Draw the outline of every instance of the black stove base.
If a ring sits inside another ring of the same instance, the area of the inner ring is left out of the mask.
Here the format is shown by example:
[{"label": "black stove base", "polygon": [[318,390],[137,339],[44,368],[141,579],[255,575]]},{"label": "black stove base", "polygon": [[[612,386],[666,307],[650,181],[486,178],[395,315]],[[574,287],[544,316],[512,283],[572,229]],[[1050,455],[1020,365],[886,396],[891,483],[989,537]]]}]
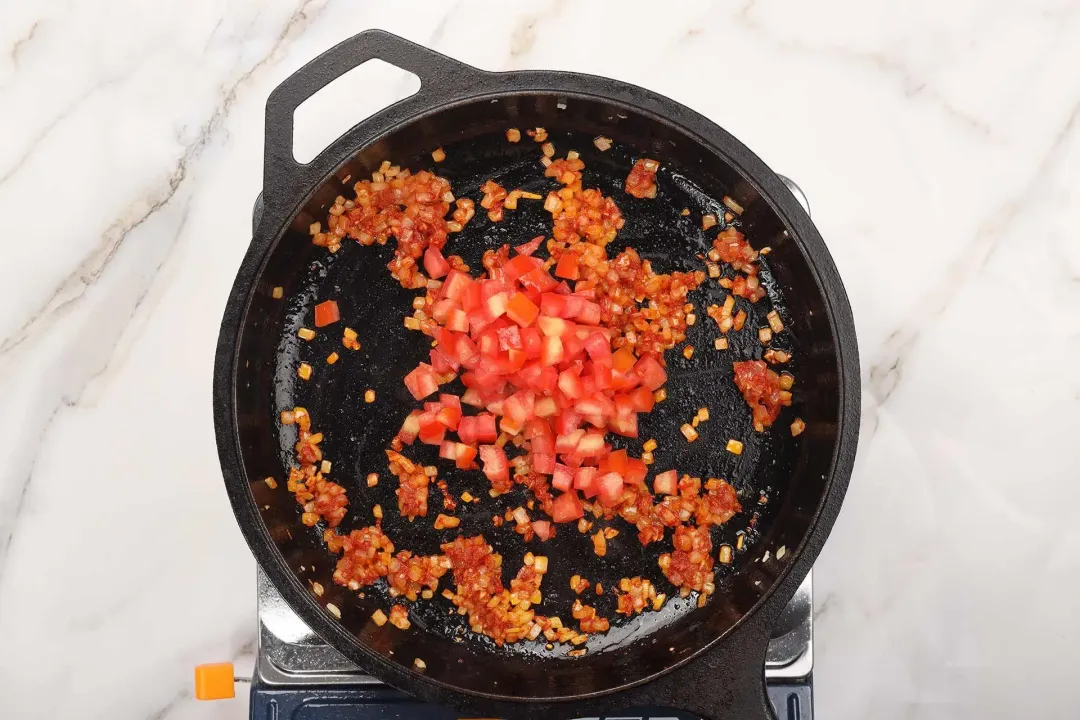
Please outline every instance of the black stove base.
[{"label": "black stove base", "polygon": [[[251,692],[251,720],[460,720],[462,715],[436,706],[420,703],[388,687],[378,686],[307,688],[272,688],[253,685]],[[768,691],[779,720],[813,720],[812,688],[811,684],[780,684],[768,683]],[[618,720],[694,720],[688,716],[674,713],[670,710],[646,711],[625,712],[617,716]],[[612,718],[588,720],[616,720]]]}]

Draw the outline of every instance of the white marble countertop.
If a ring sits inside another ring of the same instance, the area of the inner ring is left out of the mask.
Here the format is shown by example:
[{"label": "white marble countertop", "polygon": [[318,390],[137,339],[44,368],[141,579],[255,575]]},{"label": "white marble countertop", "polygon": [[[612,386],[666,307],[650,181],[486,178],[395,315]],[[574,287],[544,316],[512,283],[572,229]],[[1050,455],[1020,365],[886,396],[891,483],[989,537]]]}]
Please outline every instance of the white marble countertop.
[{"label": "white marble countertop", "polygon": [[[213,350],[224,299],[250,235],[250,205],[261,187],[262,109],[269,90],[311,57],[362,28],[383,27],[485,69],[559,68],[617,77],[664,93],[711,117],[803,187],[852,297],[863,359],[864,417],[859,457],[844,510],[817,568],[816,694],[821,719],[1075,717],[1072,654],[1080,640],[1075,607],[1080,585],[1080,534],[1070,523],[1080,498],[1080,387],[1074,361],[1046,362],[1080,352],[1080,7],[1074,0],[891,3],[871,0],[626,3],[344,2],[340,0],[15,2],[0,6],[0,204],[5,273],[0,302],[0,715],[4,718],[242,718],[247,700],[200,704],[191,698],[193,664],[249,656],[254,644],[254,567],[223,492],[209,411]],[[371,84],[350,110],[358,118],[393,100],[406,86],[391,78]],[[314,149],[345,128],[317,122],[298,138]]]}]

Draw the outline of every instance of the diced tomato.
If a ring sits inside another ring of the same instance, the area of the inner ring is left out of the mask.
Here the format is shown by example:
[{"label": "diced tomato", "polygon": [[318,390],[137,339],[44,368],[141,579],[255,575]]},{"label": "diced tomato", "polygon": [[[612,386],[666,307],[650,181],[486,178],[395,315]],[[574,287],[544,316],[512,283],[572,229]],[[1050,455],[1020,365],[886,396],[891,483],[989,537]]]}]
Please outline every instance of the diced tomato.
[{"label": "diced tomato", "polygon": [[556,336],[543,337],[543,342],[541,354],[541,362],[547,366],[553,366],[560,362],[564,359],[565,353],[562,340]]},{"label": "diced tomato", "polygon": [[449,313],[445,323],[447,329],[454,331],[463,333],[469,331],[469,325],[468,314],[463,310],[459,308],[453,308]]},{"label": "diced tomato", "polygon": [[575,334],[571,333],[572,334],[564,335],[561,339],[564,347],[566,360],[578,360],[584,355],[584,341]]},{"label": "diced tomato", "polygon": [[477,454],[477,448],[473,446],[462,443],[457,443],[456,468],[465,470],[469,469],[473,466],[473,462]]},{"label": "diced tomato", "polygon": [[533,452],[531,455],[532,467],[535,472],[545,474],[550,474],[554,473],[556,465],[555,456],[552,454],[548,454]]},{"label": "diced tomato", "polygon": [[525,438],[531,442],[530,449],[534,452],[553,454],[555,437],[548,422],[539,418],[535,418],[528,421],[525,426],[524,431]]},{"label": "diced tomato", "polygon": [[598,475],[598,469],[595,467],[579,467],[574,471],[573,482],[573,488],[577,490],[582,490],[586,497],[593,497],[596,493],[596,482]]},{"label": "diced tomato", "polygon": [[524,352],[519,350],[509,350],[505,355],[497,358],[493,361],[497,371],[503,374],[511,374],[523,367],[526,361],[526,356]]},{"label": "diced tomato", "polygon": [[567,312],[568,307],[567,296],[560,295],[553,293],[543,293],[541,297],[540,313],[545,316],[562,318],[568,317]]},{"label": "diced tomato", "polygon": [[635,412],[633,400],[628,394],[615,394],[614,399],[615,413],[617,417],[623,417]]},{"label": "diced tomato", "polygon": [[314,309],[314,322],[316,327],[323,327],[337,322],[340,318],[340,313],[336,301],[328,300],[316,305]]},{"label": "diced tomato", "polygon": [[558,496],[552,503],[552,518],[554,522],[559,523],[571,522],[581,518],[584,514],[584,510],[579,497],[576,492],[567,492]]},{"label": "diced tomato", "polygon": [[592,302],[587,302],[578,316],[579,322],[589,325],[595,325],[599,324],[602,318],[602,313],[600,305]]},{"label": "diced tomato", "polygon": [[407,388],[416,400],[421,400],[429,396],[437,391],[439,386],[433,368],[429,365],[425,363],[420,363],[414,370],[405,376],[404,381]]},{"label": "diced tomato", "polygon": [[584,415],[584,420],[595,428],[606,429],[607,421],[603,415]]},{"label": "diced tomato", "polygon": [[476,416],[476,442],[487,443],[494,442],[498,436],[496,429],[496,421],[494,415],[483,413]]},{"label": "diced tomato", "polygon": [[[553,423],[553,430],[558,435],[566,435],[580,428],[582,420],[581,415],[572,410],[564,409],[555,419]],[[574,446],[576,448],[576,441]]]},{"label": "diced tomato", "polygon": [[500,292],[491,296],[486,299],[485,304],[488,316],[494,319],[502,316],[507,310],[509,299],[506,293]]},{"label": "diced tomato", "polygon": [[440,450],[439,454],[440,458],[452,460],[456,460],[458,452],[458,447],[459,443],[452,441],[443,441],[440,446]]},{"label": "diced tomato", "polygon": [[522,343],[522,348],[525,352],[525,356],[534,359],[540,356],[541,345],[540,330],[534,327],[524,327],[521,329]]},{"label": "diced tomato", "polygon": [[[499,431],[508,435],[515,436],[521,433],[523,426],[521,423],[507,416],[502,416],[499,420]],[[500,414],[497,411],[493,410],[496,414]]]},{"label": "diced tomato", "polygon": [[577,253],[564,251],[556,266],[554,274],[558,277],[573,280],[577,280],[579,276],[579,258]]},{"label": "diced tomato", "polygon": [[505,279],[509,282],[514,282],[527,273],[532,271],[542,265],[542,261],[524,254],[513,257],[502,266]]},{"label": "diced tomato", "polygon": [[612,362],[613,369],[622,372],[626,372],[631,371],[638,359],[627,348],[623,347],[618,349],[613,353]]},{"label": "diced tomato", "polygon": [[500,293],[504,293],[508,296],[512,287],[500,279],[491,279],[489,280],[483,280],[479,281],[481,292],[481,299],[486,300]]},{"label": "diced tomato", "polygon": [[597,332],[593,332],[584,340],[584,347],[589,356],[595,363],[604,365],[610,367],[612,356],[610,340],[604,334]]},{"label": "diced tomato", "polygon": [[491,325],[482,331],[474,331],[472,336],[479,351],[484,357],[490,359],[497,356],[499,349],[498,328],[493,321]]},{"label": "diced tomato", "polygon": [[492,445],[481,445],[479,448],[479,453],[483,466],[483,472],[488,479],[493,482],[500,481],[505,482],[509,480],[508,461],[503,448]]},{"label": "diced tomato", "polygon": [[552,397],[541,397],[536,400],[534,413],[535,412],[536,417],[547,418],[555,416],[559,411],[556,399]]},{"label": "diced tomato", "polygon": [[518,427],[523,427],[525,423],[534,417],[535,399],[535,395],[532,391],[524,390],[516,393],[507,398],[504,403],[503,410],[504,415],[515,423]]},{"label": "diced tomato", "polygon": [[428,411],[421,414],[419,418],[419,437],[421,441],[427,444],[440,445],[444,439],[446,427],[437,420],[437,414],[433,411]]},{"label": "diced tomato", "polygon": [[457,270],[451,270],[440,289],[440,297],[449,299],[460,305],[463,297],[468,288],[475,283],[468,274]]},{"label": "diced tomato", "polygon": [[654,490],[656,494],[660,494],[673,495],[677,494],[677,488],[678,482],[677,473],[674,469],[655,475],[654,482]]},{"label": "diced tomato", "polygon": [[559,375],[558,386],[560,390],[567,398],[572,399],[580,398],[583,394],[581,379],[572,369],[563,370]]},{"label": "diced tomato", "polygon": [[502,391],[506,384],[506,380],[494,365],[490,363],[481,363],[474,371],[462,374],[462,382],[468,387],[474,387],[482,391],[490,393],[497,393]]},{"label": "diced tomato", "polygon": [[466,334],[445,329],[439,329],[436,333],[436,338],[442,351],[446,353],[453,358],[460,364],[468,368],[473,367],[478,360],[480,352],[478,347]]},{"label": "diced tomato", "polygon": [[612,384],[612,371],[610,367],[600,363],[593,363],[591,368],[593,381],[595,390],[607,390],[611,388]]},{"label": "diced tomato", "polygon": [[562,491],[569,491],[572,487],[574,479],[574,472],[567,466],[560,463],[556,463],[553,474],[552,485],[555,489]]},{"label": "diced tomato", "polygon": [[574,295],[567,295],[565,298],[565,309],[558,315],[565,318],[576,318],[583,310],[588,300],[580,296]]},{"label": "diced tomato", "polygon": [[600,432],[587,432],[579,441],[577,445],[576,452],[585,457],[602,455],[604,450],[604,433]]},{"label": "diced tomato", "polygon": [[481,301],[481,306],[472,310],[467,313],[471,333],[475,336],[480,334],[496,320],[496,316],[491,315],[486,305],[486,301]]},{"label": "diced tomato", "polygon": [[480,282],[474,281],[466,286],[459,300],[462,307],[466,312],[471,312],[480,307],[483,301]]},{"label": "diced tomato", "polygon": [[643,483],[647,475],[647,465],[641,460],[637,458],[629,458],[627,462],[627,469],[624,475],[624,481],[628,484],[639,484]]},{"label": "diced tomato", "polygon": [[624,481],[622,476],[616,472],[610,472],[600,477],[597,482],[598,494],[601,504],[607,507],[613,507],[618,503],[623,491]]},{"label": "diced tomato", "polygon": [[544,240],[544,236],[541,235],[534,238],[530,241],[521,245],[516,246],[515,251],[522,255],[531,256],[539,247],[540,243]]},{"label": "diced tomato", "polygon": [[[601,425],[605,424],[604,419],[614,414],[614,403],[602,393],[598,392],[593,392],[586,397],[577,401],[574,406],[575,410],[585,416],[598,416],[601,420]],[[591,383],[587,382],[588,378],[584,378],[582,383],[587,386]]]},{"label": "diced tomato", "polygon": [[449,393],[441,393],[439,396],[439,403],[444,407],[452,407],[461,408],[461,399],[456,395]]},{"label": "diced tomato", "polygon": [[452,311],[458,307],[455,301],[448,299],[442,299],[435,302],[432,311],[432,317],[439,323],[445,324]]},{"label": "diced tomato", "polygon": [[621,436],[634,438],[638,437],[638,418],[635,412],[625,416],[618,416],[611,418],[609,425],[610,429]]},{"label": "diced tomato", "polygon": [[462,417],[462,412],[460,407],[444,406],[437,413],[437,418],[439,422],[449,430],[458,430],[459,422]]},{"label": "diced tomato", "polygon": [[635,412],[651,412],[655,403],[655,397],[652,392],[645,388],[636,388],[629,393]]},{"label": "diced tomato", "polygon": [[513,325],[498,330],[497,334],[499,342],[499,348],[502,350],[508,350],[513,349],[521,351],[523,347],[519,328]]},{"label": "diced tomato", "polygon": [[540,311],[536,304],[523,293],[519,292],[510,298],[506,307],[506,316],[522,327],[527,327],[533,323]]},{"label": "diced tomato", "polygon": [[461,442],[470,445],[476,444],[477,440],[477,418],[474,416],[465,416],[460,419],[457,431]]},{"label": "diced tomato", "polygon": [[603,466],[609,472],[617,473],[621,476],[625,475],[627,468],[627,454],[625,450],[617,450],[611,452],[605,460]]},{"label": "diced tomato", "polygon": [[430,277],[436,279],[447,275],[450,271],[450,266],[443,256],[440,250],[434,245],[429,245],[424,254],[423,263],[426,271]]},{"label": "diced tomato", "polygon": [[546,316],[540,316],[537,321],[541,331],[544,336],[552,337],[557,336],[562,337],[573,331],[573,324],[564,319]]},{"label": "diced tomato", "polygon": [[405,444],[413,444],[419,433],[419,418],[422,413],[418,410],[413,410],[407,417],[398,433],[397,437]]},{"label": "diced tomato", "polygon": [[611,389],[618,391],[625,391],[633,389],[640,384],[640,379],[634,374],[632,370],[628,372],[622,372],[613,369],[611,373]]},{"label": "diced tomato", "polygon": [[536,383],[540,392],[552,393],[556,391],[558,378],[558,372],[555,367],[547,366],[542,367]]},{"label": "diced tomato", "polygon": [[578,429],[566,434],[561,434],[556,437],[555,446],[556,453],[571,453],[576,452],[577,446],[586,433],[583,429]]},{"label": "diced tomato", "polygon": [[553,534],[553,529],[550,522],[545,520],[532,521],[532,527],[535,534],[538,539],[543,542],[548,540]]},{"label": "diced tomato", "polygon": [[460,367],[460,363],[446,354],[441,347],[436,347],[429,352],[429,356],[433,370],[437,374],[444,374],[454,372]]},{"label": "diced tomato", "polygon": [[538,267],[520,277],[519,282],[526,288],[530,288],[542,293],[550,291],[558,286],[558,282],[545,270],[541,267]]},{"label": "diced tomato", "polygon": [[650,390],[654,391],[660,388],[667,380],[667,374],[660,362],[653,355],[646,355],[638,360],[633,370],[641,380],[642,384]]},{"label": "diced tomato", "polygon": [[539,329],[532,327],[523,327],[520,332],[522,347],[528,358],[533,359],[539,358],[542,350],[542,339]]}]

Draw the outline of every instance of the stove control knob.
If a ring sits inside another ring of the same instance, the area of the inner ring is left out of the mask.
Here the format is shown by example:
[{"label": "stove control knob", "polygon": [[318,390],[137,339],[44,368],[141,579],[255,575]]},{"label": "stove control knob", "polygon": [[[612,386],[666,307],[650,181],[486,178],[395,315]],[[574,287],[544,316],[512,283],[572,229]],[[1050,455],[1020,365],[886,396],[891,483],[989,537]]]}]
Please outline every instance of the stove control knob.
[{"label": "stove control knob", "polygon": [[235,676],[232,662],[221,663],[203,664],[195,667],[195,697],[199,700],[213,700],[230,699],[235,697]]}]

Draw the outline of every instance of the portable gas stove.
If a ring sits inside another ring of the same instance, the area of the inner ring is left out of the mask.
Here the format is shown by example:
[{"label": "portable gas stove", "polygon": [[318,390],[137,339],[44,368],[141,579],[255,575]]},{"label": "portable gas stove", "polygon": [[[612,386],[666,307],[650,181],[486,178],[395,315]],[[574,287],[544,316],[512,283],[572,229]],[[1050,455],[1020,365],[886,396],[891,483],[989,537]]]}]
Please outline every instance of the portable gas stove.
[{"label": "portable gas stove", "polygon": [[[420,702],[368,675],[323,641],[291,610],[260,568],[258,572],[258,613],[259,633],[258,652],[251,680],[250,717],[254,720],[463,720],[457,712]],[[765,670],[768,692],[779,720],[812,720],[813,618],[812,570],[780,616],[768,647]],[[645,715],[621,715],[607,720],[685,720],[668,709]],[[786,177],[780,176],[807,212],[810,208],[802,190]],[[262,205],[260,196],[255,209],[256,224]]]}]

